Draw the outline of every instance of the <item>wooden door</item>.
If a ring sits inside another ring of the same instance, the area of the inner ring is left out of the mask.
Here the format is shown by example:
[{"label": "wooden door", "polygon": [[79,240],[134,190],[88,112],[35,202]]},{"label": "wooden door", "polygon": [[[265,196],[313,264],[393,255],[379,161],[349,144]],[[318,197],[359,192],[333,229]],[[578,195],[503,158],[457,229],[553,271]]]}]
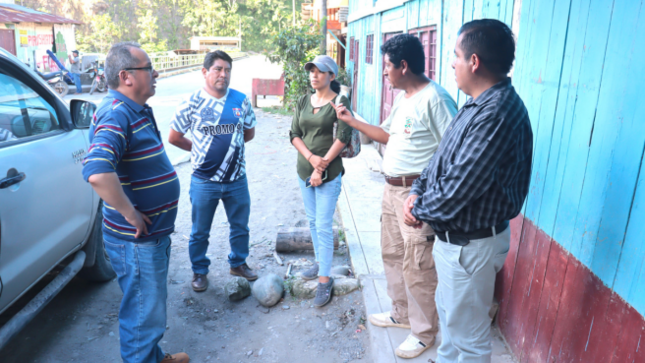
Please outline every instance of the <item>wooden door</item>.
[{"label": "wooden door", "polygon": [[16,51],[15,38],[15,31],[12,29],[1,29],[0,32],[0,47],[4,48],[6,50],[14,55],[17,55]]}]

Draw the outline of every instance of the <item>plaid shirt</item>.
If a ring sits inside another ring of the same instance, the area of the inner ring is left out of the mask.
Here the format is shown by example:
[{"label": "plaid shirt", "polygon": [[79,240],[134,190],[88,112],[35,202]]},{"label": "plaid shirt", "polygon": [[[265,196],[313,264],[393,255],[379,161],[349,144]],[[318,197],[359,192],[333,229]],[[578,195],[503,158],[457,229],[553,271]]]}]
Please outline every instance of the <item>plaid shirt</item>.
[{"label": "plaid shirt", "polygon": [[429,164],[412,186],[411,193],[419,196],[415,202],[412,214],[418,219],[427,223],[436,231],[466,233],[493,226],[515,217],[520,211],[528,192],[531,173],[533,134],[526,108],[508,78],[485,91],[476,99],[470,98],[458,113],[446,132],[438,150]]}]

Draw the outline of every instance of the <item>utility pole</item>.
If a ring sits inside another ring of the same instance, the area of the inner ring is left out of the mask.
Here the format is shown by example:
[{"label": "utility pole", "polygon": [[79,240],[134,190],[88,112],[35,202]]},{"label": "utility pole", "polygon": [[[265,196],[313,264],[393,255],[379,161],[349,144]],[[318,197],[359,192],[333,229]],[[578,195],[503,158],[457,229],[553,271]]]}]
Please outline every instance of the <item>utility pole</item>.
[{"label": "utility pole", "polygon": [[292,24],[294,28],[296,25],[296,15],[295,4],[295,0],[292,0],[293,11]]},{"label": "utility pole", "polygon": [[327,54],[326,53],[326,48],[327,44],[326,40],[327,36],[327,0],[321,0],[321,6],[322,24],[321,24],[323,39],[322,38],[320,53],[323,55]]}]

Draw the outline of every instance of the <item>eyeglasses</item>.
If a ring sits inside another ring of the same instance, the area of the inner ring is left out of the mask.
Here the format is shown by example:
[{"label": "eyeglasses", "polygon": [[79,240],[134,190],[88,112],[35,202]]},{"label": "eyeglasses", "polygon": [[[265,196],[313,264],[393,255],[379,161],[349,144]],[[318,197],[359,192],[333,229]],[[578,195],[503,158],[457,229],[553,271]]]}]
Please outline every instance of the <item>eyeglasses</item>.
[{"label": "eyeglasses", "polygon": [[144,70],[151,74],[152,74],[154,70],[153,66],[147,66],[145,67],[140,67],[126,68],[122,69],[125,71],[136,70]]}]

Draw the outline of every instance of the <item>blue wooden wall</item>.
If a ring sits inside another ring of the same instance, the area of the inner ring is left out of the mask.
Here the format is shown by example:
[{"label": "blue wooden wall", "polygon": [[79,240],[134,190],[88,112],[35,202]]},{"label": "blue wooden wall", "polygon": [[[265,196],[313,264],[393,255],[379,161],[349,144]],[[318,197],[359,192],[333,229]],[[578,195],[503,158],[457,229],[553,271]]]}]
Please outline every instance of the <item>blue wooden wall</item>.
[{"label": "blue wooden wall", "polygon": [[[523,99],[529,112],[534,132],[534,161],[531,189],[522,213],[596,274],[603,282],[645,316],[645,176],[642,170],[645,147],[645,102],[638,100],[645,82],[645,0],[450,0],[413,0],[400,7],[350,23],[348,35],[360,40],[361,50],[359,85],[359,114],[373,124],[378,124],[381,98],[381,56],[377,53],[384,33],[437,25],[439,44],[438,82],[449,91],[461,106],[468,98],[457,89],[451,64],[458,30],[463,23],[477,18],[497,18],[517,30],[517,48],[513,84]],[[375,34],[375,65],[364,65],[366,34]],[[357,6],[366,0],[350,0],[350,11]]]}]

